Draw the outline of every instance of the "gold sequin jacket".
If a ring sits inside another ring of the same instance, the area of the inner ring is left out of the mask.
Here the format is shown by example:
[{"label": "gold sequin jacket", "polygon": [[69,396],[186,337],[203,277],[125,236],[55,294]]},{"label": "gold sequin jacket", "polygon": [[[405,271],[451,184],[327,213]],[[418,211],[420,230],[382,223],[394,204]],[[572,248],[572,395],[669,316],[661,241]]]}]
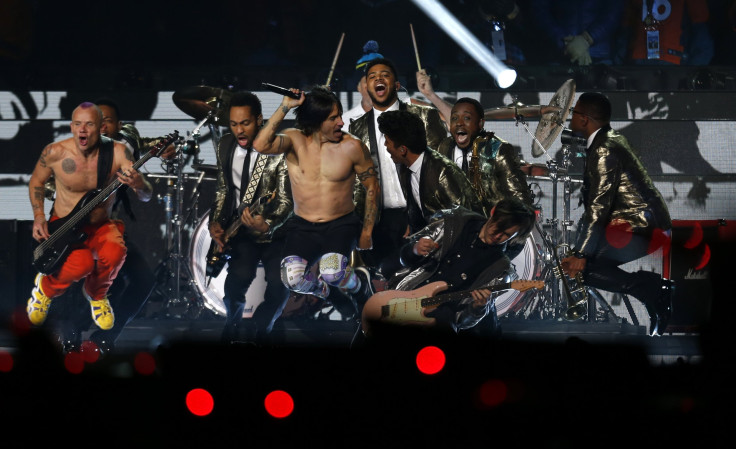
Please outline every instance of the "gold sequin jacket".
[{"label": "gold sequin jacket", "polygon": [[[502,199],[514,197],[531,206],[532,198],[525,174],[521,168],[521,162],[517,152],[511,144],[493,135],[478,151],[481,177],[482,192],[477,192],[482,199],[484,211],[487,217],[494,205]],[[456,144],[454,138],[450,136],[441,142],[438,148],[438,152],[449,159],[453,160]]]},{"label": "gold sequin jacket", "polygon": [[[252,150],[258,158],[266,158],[267,160],[253,198],[253,200],[276,192],[275,196],[263,209],[262,216],[270,226],[269,231],[265,233],[259,233],[251,229],[249,233],[257,242],[262,243],[270,241],[273,233],[288,217],[293,209],[293,203],[286,161],[283,155],[271,156],[260,154]],[[210,223],[219,222],[223,228],[227,228],[232,221],[240,217],[234,217],[237,210],[235,206],[236,200],[233,196],[235,192],[232,176],[232,160],[237,143],[233,135],[228,133],[222,137],[216,151],[218,170],[215,200],[210,213]]]},{"label": "gold sequin jacket", "polygon": [[672,227],[668,209],[660,193],[653,183],[636,152],[630,145],[627,139],[609,126],[605,126],[599,131],[586,153],[584,176],[583,199],[585,210],[579,221],[577,231],[576,250],[585,255],[593,254],[603,242],[607,224],[614,222],[626,222],[631,226],[632,232],[644,235],[651,236],[654,229],[668,230]]}]

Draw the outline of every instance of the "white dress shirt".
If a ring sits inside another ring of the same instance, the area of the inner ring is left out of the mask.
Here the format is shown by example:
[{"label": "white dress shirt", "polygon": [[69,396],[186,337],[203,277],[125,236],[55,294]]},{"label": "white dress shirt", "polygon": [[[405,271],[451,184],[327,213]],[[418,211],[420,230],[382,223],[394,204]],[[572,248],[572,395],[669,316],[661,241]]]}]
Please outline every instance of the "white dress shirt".
[{"label": "white dress shirt", "polygon": [[[247,151],[238,145],[233,153],[232,170],[232,177],[234,186],[236,190],[236,207],[239,206],[242,199],[242,193],[240,190],[242,175],[242,171]],[[249,173],[252,173],[258,153],[253,150],[253,154],[251,156],[249,163]]]},{"label": "white dress shirt", "polygon": [[[384,111],[380,111],[374,108],[374,123],[377,146],[377,153],[381,169],[381,189],[384,208],[403,208],[407,206],[400,186],[398,173],[395,167],[395,163],[386,149],[385,144],[385,139],[378,126],[378,118]],[[386,111],[398,111],[400,104],[397,99]]]},{"label": "white dress shirt", "polygon": [[422,204],[419,191],[420,180],[420,176],[424,153],[421,153],[415,162],[407,168],[411,171],[410,182],[411,180],[411,191],[416,203],[422,211]]}]

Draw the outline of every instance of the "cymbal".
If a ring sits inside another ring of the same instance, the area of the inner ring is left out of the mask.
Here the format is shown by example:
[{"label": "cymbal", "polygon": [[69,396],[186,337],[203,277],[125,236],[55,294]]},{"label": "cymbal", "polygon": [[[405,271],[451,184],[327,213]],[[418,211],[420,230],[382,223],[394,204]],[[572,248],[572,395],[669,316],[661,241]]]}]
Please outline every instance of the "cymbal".
[{"label": "cymbal", "polygon": [[231,92],[222,88],[217,88],[201,85],[177,90],[172,96],[175,104],[178,108],[195,119],[200,120],[204,119],[210,111],[217,109],[215,117],[215,121],[223,127],[229,120],[229,115],[228,111],[231,97]]},{"label": "cymbal", "polygon": [[194,170],[201,171],[205,172],[207,174],[217,174],[218,170],[218,169],[217,165],[207,164],[192,164],[192,167]]},{"label": "cymbal", "polygon": [[542,156],[550,146],[564,127],[564,123],[569,113],[575,93],[575,80],[569,79],[559,88],[550,101],[549,106],[557,108],[555,111],[542,114],[535,133],[535,139],[532,144],[532,156],[537,157]]},{"label": "cymbal", "polygon": [[516,103],[505,107],[486,109],[484,112],[484,119],[515,119],[519,116],[528,117],[536,117],[541,116],[546,113],[555,112],[559,111],[559,108],[552,106],[530,105],[524,105],[520,103]]}]

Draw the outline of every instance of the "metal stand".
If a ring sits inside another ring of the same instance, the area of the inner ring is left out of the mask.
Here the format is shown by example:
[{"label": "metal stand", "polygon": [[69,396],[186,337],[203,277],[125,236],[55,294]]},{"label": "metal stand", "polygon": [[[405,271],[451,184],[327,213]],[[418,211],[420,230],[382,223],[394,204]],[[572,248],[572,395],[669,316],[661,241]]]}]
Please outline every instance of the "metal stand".
[{"label": "metal stand", "polygon": [[[554,260],[563,258],[571,246],[571,229],[574,224],[571,218],[571,198],[573,182],[568,171],[572,163],[570,145],[564,144],[562,148],[563,156],[561,165],[551,158],[545,148],[544,153],[547,157],[548,176],[552,184],[552,216],[545,221],[550,232],[541,231],[546,251],[555,251],[548,256],[544,258],[545,266],[542,271],[543,280],[547,286],[543,292],[525,305],[516,317],[564,320],[568,309],[568,303],[561,293],[560,285],[562,281],[552,274],[554,270]],[[587,322],[604,321],[625,322],[626,320],[618,317],[612,307],[598,291],[592,287],[584,286],[588,298],[586,318]],[[558,184],[562,180],[563,196],[562,221],[558,221]],[[516,116],[517,124],[521,124],[540,148],[544,148],[535,135],[531,133],[522,116]],[[601,306],[600,314],[596,304]]]},{"label": "metal stand", "polygon": [[[187,161],[184,154],[197,155],[199,131],[204,124],[212,118],[210,113],[195,129],[191,135],[191,139],[177,149],[177,156],[167,161],[167,188],[166,193],[161,200],[165,204],[166,220],[166,245],[165,249],[166,257],[160,262],[155,271],[157,283],[154,289],[164,297],[163,307],[167,317],[176,317],[198,315],[203,308],[200,296],[197,292],[194,283],[194,277],[188,262],[188,255],[184,253],[182,242],[184,228],[190,223],[192,228],[197,224],[193,222],[198,218],[197,205],[200,192],[199,186],[204,176],[204,172],[199,174],[189,202],[190,207],[185,211],[184,207],[185,187],[185,181],[186,175],[182,172]],[[196,163],[201,162],[195,158]]]}]

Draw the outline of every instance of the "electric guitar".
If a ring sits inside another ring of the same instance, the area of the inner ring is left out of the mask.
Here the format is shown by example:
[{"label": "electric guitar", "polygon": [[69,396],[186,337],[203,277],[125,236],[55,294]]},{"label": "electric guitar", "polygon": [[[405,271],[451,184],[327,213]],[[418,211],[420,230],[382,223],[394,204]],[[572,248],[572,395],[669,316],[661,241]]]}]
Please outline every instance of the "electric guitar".
[{"label": "electric guitar", "polygon": [[224,233],[223,240],[225,245],[222,251],[219,250],[218,246],[214,240],[212,241],[206,257],[207,258],[205,270],[207,278],[214,278],[218,277],[225,265],[231,258],[230,249],[227,245],[228,241],[236,234],[242,224],[240,217],[247,206],[252,215],[256,215],[261,214],[266,205],[276,197],[276,190],[270,194],[258,198],[249,205],[244,202],[241,203],[236,212],[231,219],[229,224]]},{"label": "electric guitar", "polygon": [[[39,244],[33,251],[33,266],[41,273],[46,275],[53,273],[58,270],[73,249],[86,240],[88,236],[83,230],[88,221],[88,216],[90,212],[105,201],[119,188],[124,185],[116,178],[105,187],[101,189],[94,189],[86,193],[79,201],[68,215],[48,223],[50,237]],[[178,131],[174,131],[153,147],[137,161],[132,165],[136,171],[152,157],[158,157],[170,144],[179,139]]]},{"label": "electric guitar", "polygon": [[[448,288],[448,284],[443,281],[436,281],[411,291],[391,290],[386,290],[376,293],[369,298],[363,307],[361,325],[364,333],[369,334],[371,323],[378,322],[397,324],[408,324],[430,326],[435,324],[435,319],[425,315],[441,304],[448,302],[457,301],[468,297],[471,291],[459,291],[437,295]],[[540,289],[544,287],[544,281],[515,280],[511,282],[482,288],[492,292],[496,291],[512,289],[522,292],[533,288]]]}]

